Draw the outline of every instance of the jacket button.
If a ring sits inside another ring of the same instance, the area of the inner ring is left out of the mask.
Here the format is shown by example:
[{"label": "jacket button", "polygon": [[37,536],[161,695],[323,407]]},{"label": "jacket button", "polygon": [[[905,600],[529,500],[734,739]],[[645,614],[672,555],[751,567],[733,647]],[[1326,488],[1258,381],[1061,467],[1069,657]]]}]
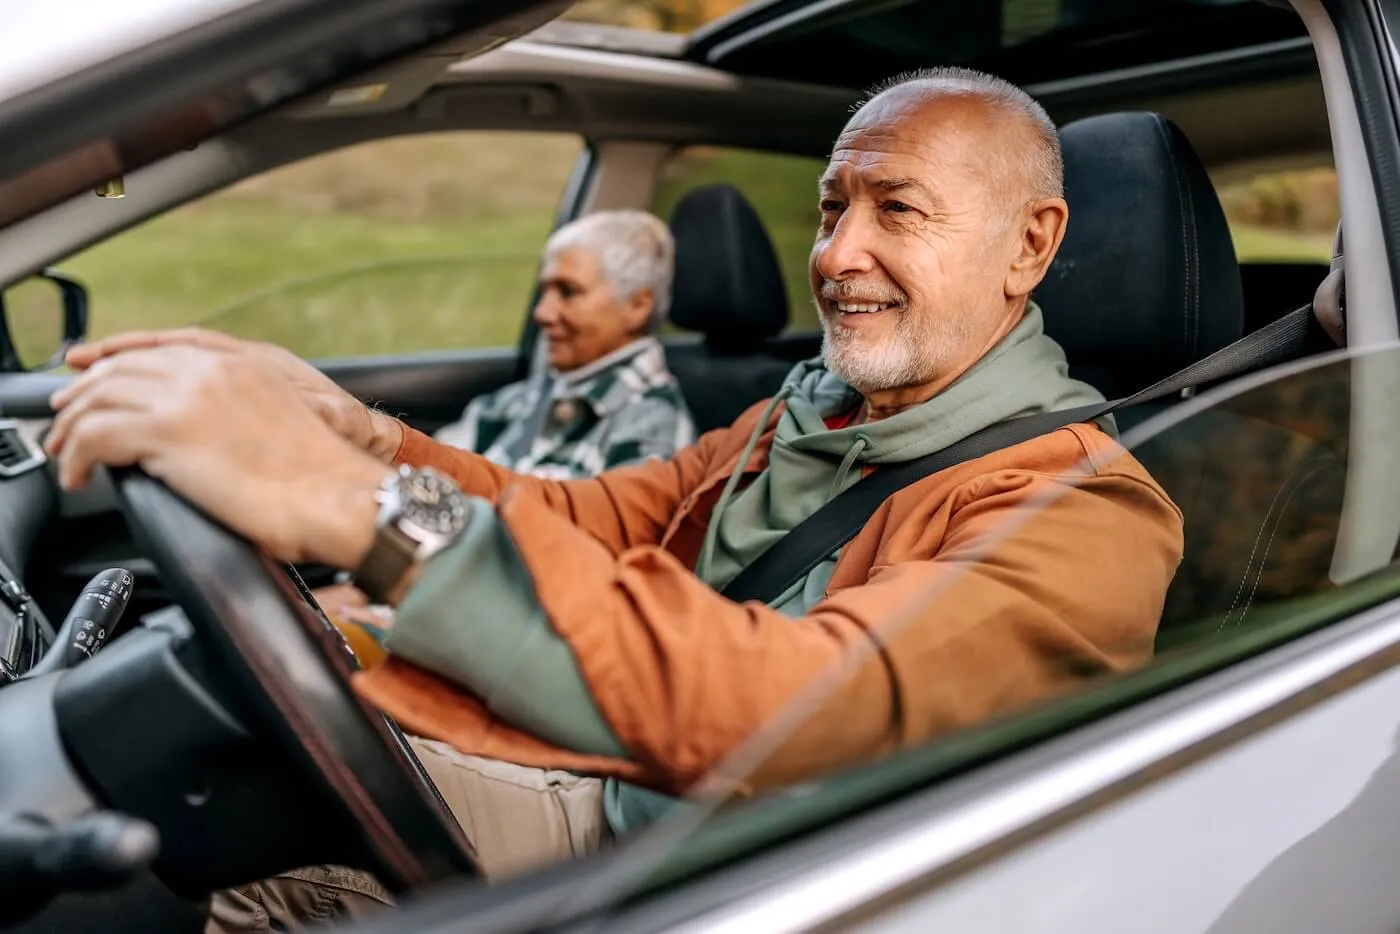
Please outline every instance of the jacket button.
[{"label": "jacket button", "polygon": [[573,400],[567,399],[555,401],[552,410],[552,417],[555,422],[566,423],[572,421],[575,417],[577,413],[577,405]]}]

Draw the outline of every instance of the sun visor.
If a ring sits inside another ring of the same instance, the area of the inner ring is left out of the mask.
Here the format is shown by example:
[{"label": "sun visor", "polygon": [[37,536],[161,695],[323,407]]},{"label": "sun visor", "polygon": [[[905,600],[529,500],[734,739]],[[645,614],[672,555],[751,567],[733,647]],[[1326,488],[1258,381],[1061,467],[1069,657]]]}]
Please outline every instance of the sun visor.
[{"label": "sun visor", "polygon": [[449,67],[478,56],[537,29],[568,8],[573,0],[565,0],[534,8],[523,14],[495,22],[488,26],[455,37],[451,40],[406,59],[357,77],[353,80],[318,93],[286,108],[282,115],[296,119],[330,118],[400,111],[408,108],[429,90]]}]

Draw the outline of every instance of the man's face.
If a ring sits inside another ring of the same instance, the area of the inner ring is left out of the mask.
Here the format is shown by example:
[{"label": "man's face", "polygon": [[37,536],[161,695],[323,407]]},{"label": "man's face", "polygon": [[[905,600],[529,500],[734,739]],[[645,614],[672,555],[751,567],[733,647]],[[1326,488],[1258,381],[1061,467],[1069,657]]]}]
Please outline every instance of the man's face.
[{"label": "man's face", "polygon": [[540,281],[541,295],[532,315],[547,344],[548,363],[558,371],[569,371],[585,365],[627,344],[643,330],[650,311],[650,297],[642,294],[626,302],[615,297],[603,276],[596,256],[590,250],[575,249],[562,251],[546,261]]},{"label": "man's face", "polygon": [[[961,371],[978,358],[1005,329],[1007,317],[1006,275],[1017,247],[1009,205],[1016,200],[998,189],[989,166],[1005,162],[988,158],[987,145],[995,145],[997,133],[988,131],[994,118],[978,101],[956,96],[920,97],[896,91],[874,101],[853,118],[837,142],[820,188],[821,224],[810,259],[811,282],[824,327],[823,355],[830,370],[864,393],[928,385]],[[1001,188],[1021,183],[1017,178],[1005,178]]]}]

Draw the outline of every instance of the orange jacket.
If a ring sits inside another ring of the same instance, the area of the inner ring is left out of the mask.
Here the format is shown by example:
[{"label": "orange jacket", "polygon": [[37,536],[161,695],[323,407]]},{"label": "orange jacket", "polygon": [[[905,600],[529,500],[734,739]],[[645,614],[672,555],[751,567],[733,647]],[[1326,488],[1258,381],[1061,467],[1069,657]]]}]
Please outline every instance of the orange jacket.
[{"label": "orange jacket", "polygon": [[[521,554],[550,623],[569,644],[602,714],[630,755],[626,761],[558,749],[497,719],[471,694],[399,659],[357,677],[360,692],[414,733],[448,742],[466,752],[534,766],[616,776],[674,794],[685,791],[795,702],[806,711],[771,739],[772,753],[746,784],[753,789],[787,784],[870,759],[1071,689],[1091,678],[1136,667],[1149,660],[1166,591],[1183,551],[1182,514],[1140,465],[1097,426],[1072,426],[930,476],[892,496],[841,553],[823,600],[804,617],[793,619],[755,602],[736,605],[691,574],[711,510],[763,408],[758,404],[728,428],[711,432],[673,458],[610,471],[595,479],[554,482],[522,477],[407,428],[397,461],[442,470],[470,493],[490,499]],[[775,417],[744,471],[764,470]]]}]

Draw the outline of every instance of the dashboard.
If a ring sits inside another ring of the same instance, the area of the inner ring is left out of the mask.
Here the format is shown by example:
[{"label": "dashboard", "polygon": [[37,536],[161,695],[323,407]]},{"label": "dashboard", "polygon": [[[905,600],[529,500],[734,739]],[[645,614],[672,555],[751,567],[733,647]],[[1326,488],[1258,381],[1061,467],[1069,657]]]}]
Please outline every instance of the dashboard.
[{"label": "dashboard", "polygon": [[36,542],[58,509],[58,489],[41,446],[42,436],[47,427],[46,421],[0,418],[0,684],[27,670],[42,656],[54,638],[52,625],[25,585],[23,574]]}]

